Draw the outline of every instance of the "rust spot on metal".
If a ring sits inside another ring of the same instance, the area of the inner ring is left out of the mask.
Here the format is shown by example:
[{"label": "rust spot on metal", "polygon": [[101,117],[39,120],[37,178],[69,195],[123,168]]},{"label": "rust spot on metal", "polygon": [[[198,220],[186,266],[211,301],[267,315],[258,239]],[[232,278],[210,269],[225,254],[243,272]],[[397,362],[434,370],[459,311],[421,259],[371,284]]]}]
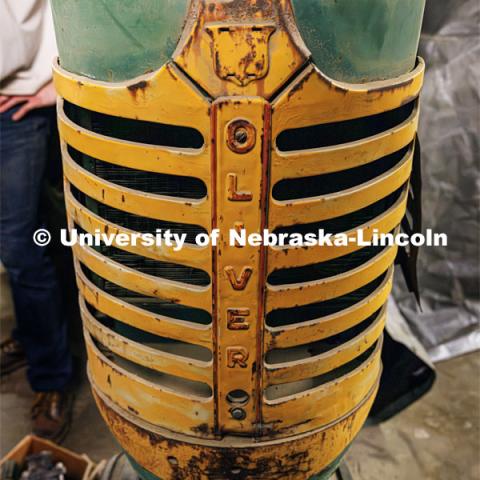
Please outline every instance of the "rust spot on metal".
[{"label": "rust spot on metal", "polygon": [[[255,25],[246,23],[233,25],[225,23],[224,25],[210,25],[205,28],[211,39],[211,49],[214,53],[214,66],[217,76],[221,79],[232,82],[239,86],[245,86],[253,80],[258,80],[266,76],[269,66],[269,39],[276,28],[274,24]],[[232,48],[238,51],[238,56],[231,56]]]},{"label": "rust spot on metal", "polygon": [[199,433],[203,435],[207,435],[210,433],[210,429],[208,424],[207,423],[203,423],[191,429],[191,430],[196,433]]},{"label": "rust spot on metal", "polygon": [[[207,478],[255,480],[261,478],[267,479],[286,478],[307,478],[320,470],[315,461],[317,452],[331,449],[334,439],[326,430],[320,431],[312,437],[312,443],[297,444],[292,450],[286,450],[288,442],[262,447],[260,443],[254,446],[236,447],[228,444],[221,448],[186,442],[180,439],[166,438],[159,434],[138,426],[111,408],[108,403],[99,397],[94,388],[94,395],[102,415],[125,450],[135,457],[142,466],[157,476],[168,471],[171,479],[180,480]],[[357,411],[338,427],[337,436],[352,438],[358,428]],[[261,426],[262,430],[270,431],[276,427],[270,424]],[[263,453],[258,455],[259,448]]]},{"label": "rust spot on metal", "polygon": [[251,124],[248,120],[241,119],[235,120],[229,123],[227,127],[227,144],[232,151],[239,154],[243,154],[252,150],[256,143],[256,130],[253,124]]},{"label": "rust spot on metal", "polygon": [[[216,186],[217,176],[217,113],[220,105],[217,103],[212,106],[210,120],[210,126],[212,134],[212,145],[210,158],[212,197],[211,220],[212,231],[217,227],[217,190]],[[221,253],[221,249],[212,248],[212,274],[211,278],[212,290],[212,341],[213,351],[216,352],[218,348],[218,329],[217,325],[218,319],[218,311],[217,288],[218,281],[217,274],[217,260]],[[213,386],[214,408],[214,431],[218,433],[219,429],[218,409],[219,395],[217,382],[215,381]],[[214,355],[214,359],[212,368],[213,378],[216,379],[218,375],[219,365],[219,360],[218,355]]]},{"label": "rust spot on metal", "polygon": [[138,416],[139,415],[139,411],[131,406],[129,404],[127,407],[129,411],[133,413]]},{"label": "rust spot on metal", "polygon": [[137,95],[139,91],[145,92],[145,90],[148,86],[148,82],[146,80],[142,80],[138,82],[127,86],[127,88],[130,93],[135,100],[137,99]]},{"label": "rust spot on metal", "polygon": [[290,101],[290,98],[303,89],[305,82],[314,74],[314,70],[312,68],[312,70],[305,75],[304,75],[302,79],[296,83],[288,93],[287,97]]}]

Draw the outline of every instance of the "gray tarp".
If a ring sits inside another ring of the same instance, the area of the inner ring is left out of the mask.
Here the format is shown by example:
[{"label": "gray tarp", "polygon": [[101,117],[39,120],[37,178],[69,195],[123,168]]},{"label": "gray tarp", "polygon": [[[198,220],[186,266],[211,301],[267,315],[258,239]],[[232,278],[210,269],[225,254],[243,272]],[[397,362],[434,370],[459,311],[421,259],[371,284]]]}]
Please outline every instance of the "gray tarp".
[{"label": "gray tarp", "polygon": [[426,59],[427,69],[421,103],[420,138],[422,153],[424,227],[448,234],[448,247],[429,247],[421,249],[418,265],[422,310],[417,307],[414,297],[407,292],[399,274],[394,296],[398,306],[412,330],[427,350],[433,361],[439,361],[480,348],[479,315],[480,270],[479,171],[479,137],[480,37],[479,32],[480,0],[428,0],[426,9],[423,32],[420,45],[420,55]]}]

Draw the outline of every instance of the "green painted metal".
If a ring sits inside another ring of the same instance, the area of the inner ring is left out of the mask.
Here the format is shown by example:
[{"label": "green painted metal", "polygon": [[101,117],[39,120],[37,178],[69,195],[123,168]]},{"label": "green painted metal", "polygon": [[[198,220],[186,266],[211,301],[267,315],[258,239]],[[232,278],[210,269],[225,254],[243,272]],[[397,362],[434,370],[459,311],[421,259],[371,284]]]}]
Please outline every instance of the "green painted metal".
[{"label": "green painted metal", "polygon": [[62,67],[69,71],[99,80],[112,81],[120,81],[130,79],[161,67],[173,53],[183,28],[186,15],[188,0],[51,0],[57,40]]},{"label": "green painted metal", "polygon": [[[174,50],[182,31],[189,0],[51,0],[56,29],[57,41],[62,65],[66,70],[100,80],[119,81],[130,79],[147,72],[157,69],[166,62]],[[314,61],[323,72],[334,79],[350,82],[360,82],[390,78],[411,70],[415,63],[425,0],[292,0],[300,31],[313,56]]]},{"label": "green painted metal", "polygon": [[414,67],[417,52],[423,14],[426,0],[293,0],[297,24],[304,40],[311,52],[316,65],[328,76],[336,80],[355,83],[392,78],[408,72]]}]

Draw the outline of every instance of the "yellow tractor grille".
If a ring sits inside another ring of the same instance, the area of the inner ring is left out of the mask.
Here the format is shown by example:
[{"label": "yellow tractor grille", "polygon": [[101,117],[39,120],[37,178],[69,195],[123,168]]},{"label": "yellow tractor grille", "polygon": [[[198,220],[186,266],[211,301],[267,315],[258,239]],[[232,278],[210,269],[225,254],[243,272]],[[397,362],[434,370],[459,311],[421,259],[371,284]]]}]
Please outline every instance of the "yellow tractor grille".
[{"label": "yellow tractor grille", "polygon": [[[203,144],[203,139],[199,132],[190,128],[132,120],[102,114],[65,102],[64,109],[68,118],[80,126],[99,134],[130,141],[184,148],[200,148]],[[67,151],[76,163],[103,180],[141,192],[184,198],[201,199],[206,196],[207,190],[204,182],[193,177],[155,173],[115,165],[92,157],[68,146]],[[115,208],[93,199],[71,185],[72,196],[81,204],[111,224],[122,226],[134,232],[154,233],[158,230],[187,235],[186,242],[194,245],[196,235],[208,232],[203,228],[196,225],[162,221],[136,215]],[[102,246],[96,250],[104,256],[119,264],[145,274],[169,280],[195,285],[205,286],[210,284],[210,275],[205,271],[169,262],[163,262],[131,253],[114,247]],[[82,266],[88,278],[104,291],[131,304],[157,314],[177,319],[207,324],[211,323],[211,315],[204,311],[166,301],[156,298],[143,296],[114,284]],[[170,343],[174,345],[179,342],[156,336],[154,344]],[[83,229],[76,224],[77,232],[86,233]],[[143,341],[140,335],[135,341]]]},{"label": "yellow tractor grille", "polygon": [[[218,452],[215,469],[227,458],[272,459],[277,446],[306,453],[305,471],[314,475],[342,453],[362,425],[375,397],[381,373],[382,336],[397,250],[395,246],[274,246],[230,245],[228,230],[245,228],[249,234],[267,229],[275,234],[348,233],[361,229],[367,242],[376,228],[382,233],[397,232],[405,214],[419,109],[417,99],[423,75],[423,61],[412,73],[394,80],[364,85],[350,85],[330,80],[310,63],[270,101],[260,94],[210,98],[172,62],[137,83],[104,84],[72,75],[56,66],[55,81],[62,97],[58,110],[65,176],[65,194],[70,227],[80,232],[151,233],[158,229],[187,234],[187,242],[179,252],[168,246],[105,245],[95,248],[79,245],[73,247],[93,390],[105,419],[133,458],[148,456],[142,464],[161,478],[170,475],[170,457],[186,468],[189,453],[208,460],[210,451]],[[195,245],[195,236],[218,228],[222,232],[217,248]]]},{"label": "yellow tractor grille", "polygon": [[[264,421],[278,422],[273,428],[284,433],[303,432],[347,415],[353,403],[359,405],[371,396],[378,385],[381,370],[380,356],[386,313],[386,304],[392,281],[392,268],[397,252],[396,246],[362,246],[350,244],[338,247],[269,247],[266,263],[265,323],[263,384],[265,394]],[[401,103],[382,109],[371,108],[368,104],[369,96],[389,102],[387,93],[357,86],[351,88],[343,84],[332,85],[331,81],[313,69],[302,74],[295,84],[273,102],[272,127],[272,157],[270,163],[270,191],[268,209],[268,227],[277,234],[317,234],[320,229],[326,234],[349,233],[361,228],[366,240],[370,240],[374,228],[384,234],[397,232],[405,210],[409,188],[418,106],[415,96],[405,96]]]}]

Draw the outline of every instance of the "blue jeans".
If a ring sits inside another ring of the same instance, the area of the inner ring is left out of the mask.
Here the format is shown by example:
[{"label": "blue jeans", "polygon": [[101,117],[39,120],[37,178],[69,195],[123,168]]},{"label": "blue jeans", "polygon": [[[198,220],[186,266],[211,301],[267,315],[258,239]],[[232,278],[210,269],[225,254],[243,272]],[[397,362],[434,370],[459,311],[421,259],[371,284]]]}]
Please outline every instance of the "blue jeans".
[{"label": "blue jeans", "polygon": [[16,314],[16,326],[12,335],[22,346],[26,353],[28,365],[27,375],[33,391],[63,390],[71,379],[72,363],[68,347],[66,319],[62,313],[61,296],[54,266],[45,249],[34,244],[31,236],[41,225],[39,206],[47,156],[48,139],[52,128],[51,112],[46,109],[35,110],[18,122],[13,122],[10,117],[19,107],[15,107],[0,115],[0,258],[8,272]]}]

